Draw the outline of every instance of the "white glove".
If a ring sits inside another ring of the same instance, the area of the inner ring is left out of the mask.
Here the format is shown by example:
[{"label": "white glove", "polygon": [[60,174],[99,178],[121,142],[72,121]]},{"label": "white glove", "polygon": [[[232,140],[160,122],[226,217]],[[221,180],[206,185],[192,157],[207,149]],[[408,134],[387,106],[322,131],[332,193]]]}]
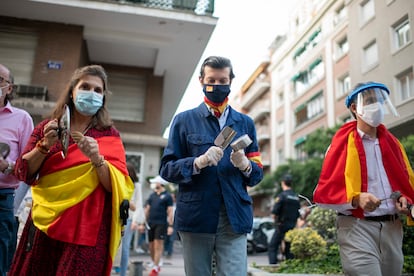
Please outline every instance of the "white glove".
[{"label": "white glove", "polygon": [[250,166],[250,162],[247,157],[246,157],[243,149],[241,149],[237,151],[232,151],[231,155],[230,156],[230,160],[233,165],[239,169],[239,170],[244,171]]},{"label": "white glove", "polygon": [[202,155],[196,158],[194,162],[198,169],[201,169],[208,166],[216,166],[223,156],[223,151],[220,147],[214,146],[212,146]]}]

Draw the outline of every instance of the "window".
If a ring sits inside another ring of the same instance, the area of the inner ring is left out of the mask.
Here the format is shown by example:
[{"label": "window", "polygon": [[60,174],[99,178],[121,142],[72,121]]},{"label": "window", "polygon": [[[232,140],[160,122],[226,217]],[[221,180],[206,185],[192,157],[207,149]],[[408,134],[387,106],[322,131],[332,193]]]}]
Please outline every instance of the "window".
[{"label": "window", "polygon": [[132,152],[126,152],[126,161],[130,163],[134,166],[135,169],[140,183],[145,183],[145,182],[142,178],[143,159],[143,155],[142,153]]},{"label": "window", "polygon": [[349,75],[348,74],[338,79],[338,83],[337,98],[341,98],[343,96],[348,94],[351,89],[351,80]]},{"label": "window", "polygon": [[294,83],[294,93],[295,97],[297,97],[304,93],[309,86],[309,76],[307,71],[302,71],[298,73],[292,78],[292,80]]},{"label": "window", "polygon": [[323,78],[324,74],[324,63],[322,60],[322,58],[318,58],[312,62],[309,66],[309,71],[308,75],[309,79],[309,86],[310,86],[316,83],[321,79]]},{"label": "window", "polygon": [[28,85],[32,85],[32,71],[35,63],[36,49],[38,42],[38,34],[29,30],[14,31],[9,28],[2,25],[0,28],[0,59],[2,64],[7,64],[7,65],[13,73],[14,77],[14,82],[17,84]]},{"label": "window", "polygon": [[117,120],[135,122],[144,122],[146,87],[146,76],[141,75],[111,71],[108,78],[111,85],[112,97],[108,102],[108,109],[110,112],[112,119]]},{"label": "window", "polygon": [[363,49],[363,68],[367,70],[377,64],[379,59],[378,58],[378,47],[376,41],[375,41],[371,43]]},{"label": "window", "polygon": [[347,16],[347,11],[343,2],[335,11],[334,20],[334,24],[336,25],[343,21]]},{"label": "window", "polygon": [[277,100],[278,98],[277,102],[277,106],[279,106],[283,105],[284,101],[284,93],[285,92],[281,91],[276,95],[278,95]]},{"label": "window", "polygon": [[407,16],[405,16],[402,20],[393,26],[393,40],[394,46],[396,50],[401,48],[407,44],[411,41],[410,27],[410,23]]},{"label": "window", "polygon": [[396,77],[397,81],[397,88],[399,99],[397,99],[401,102],[414,97],[414,81],[413,70],[411,67],[410,69],[402,73]]},{"label": "window", "polygon": [[347,36],[346,36],[336,42],[336,58],[338,59],[347,53],[348,53],[349,49],[349,44],[347,38]]},{"label": "window", "polygon": [[285,130],[284,121],[282,120],[278,122],[278,125],[276,129],[276,135],[279,136],[283,134],[284,134]]},{"label": "window", "polygon": [[324,111],[324,101],[323,94],[324,93],[320,92],[315,95],[309,100],[305,103],[298,106],[295,110],[295,119],[296,127],[297,127],[308,121],[313,118],[320,114]]},{"label": "window", "polygon": [[285,163],[284,151],[283,149],[279,149],[277,153],[278,157],[278,164],[282,164]]},{"label": "window", "polygon": [[296,160],[300,161],[304,161],[307,159],[307,155],[305,151],[304,150],[305,143],[306,139],[305,137],[299,137],[295,142],[295,154]]},{"label": "window", "polygon": [[322,93],[319,93],[310,100],[307,105],[307,118],[310,119],[314,117],[323,112],[324,108],[323,97]]},{"label": "window", "polygon": [[375,13],[374,0],[365,0],[367,1],[363,1],[360,6],[360,11],[361,21],[362,25],[363,25],[369,21],[369,20],[375,16]]}]

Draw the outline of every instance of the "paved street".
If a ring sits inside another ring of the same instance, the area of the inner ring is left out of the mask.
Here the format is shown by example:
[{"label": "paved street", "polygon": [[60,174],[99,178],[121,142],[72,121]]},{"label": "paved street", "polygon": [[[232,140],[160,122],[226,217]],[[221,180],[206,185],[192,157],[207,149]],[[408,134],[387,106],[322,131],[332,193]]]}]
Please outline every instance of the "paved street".
[{"label": "paved street", "polygon": [[[164,257],[163,260],[163,264],[161,268],[160,276],[184,276],[184,265],[181,252],[181,245],[177,240],[174,245],[174,253],[172,257],[168,259]],[[151,261],[149,254],[134,254],[130,258],[131,262],[139,261],[142,262],[143,269],[142,276],[147,276],[151,270],[145,266]],[[258,253],[253,255],[248,255],[248,262],[249,266],[254,263],[258,265],[267,264],[268,262],[266,253]],[[141,276],[138,274],[130,274],[130,276]],[[111,276],[119,275],[113,272]],[[258,273],[254,275],[259,275]]]}]

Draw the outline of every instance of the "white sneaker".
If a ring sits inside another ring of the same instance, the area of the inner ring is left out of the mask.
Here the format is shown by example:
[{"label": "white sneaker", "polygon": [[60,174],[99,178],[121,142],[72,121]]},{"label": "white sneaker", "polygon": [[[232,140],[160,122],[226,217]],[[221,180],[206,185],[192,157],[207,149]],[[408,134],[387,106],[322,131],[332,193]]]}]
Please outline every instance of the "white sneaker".
[{"label": "white sneaker", "polygon": [[153,261],[150,261],[146,263],[146,267],[151,268],[151,270],[154,266],[154,265]]},{"label": "white sneaker", "polygon": [[143,249],[139,248],[137,248],[136,251],[138,254],[145,254],[146,253]]}]

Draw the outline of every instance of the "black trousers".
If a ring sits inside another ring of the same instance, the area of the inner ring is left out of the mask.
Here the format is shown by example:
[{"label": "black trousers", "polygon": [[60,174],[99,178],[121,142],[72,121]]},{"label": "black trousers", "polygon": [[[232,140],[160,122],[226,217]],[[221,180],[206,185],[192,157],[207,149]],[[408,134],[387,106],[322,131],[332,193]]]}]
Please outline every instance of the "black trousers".
[{"label": "black trousers", "polygon": [[[281,243],[284,238],[286,232],[294,228],[294,225],[288,224],[281,224],[276,227],[269,245],[268,248],[268,252],[269,264],[275,264],[278,262],[277,258],[279,250]],[[286,259],[293,259],[294,255],[290,252],[290,243],[286,242],[285,243],[285,255]]]}]

